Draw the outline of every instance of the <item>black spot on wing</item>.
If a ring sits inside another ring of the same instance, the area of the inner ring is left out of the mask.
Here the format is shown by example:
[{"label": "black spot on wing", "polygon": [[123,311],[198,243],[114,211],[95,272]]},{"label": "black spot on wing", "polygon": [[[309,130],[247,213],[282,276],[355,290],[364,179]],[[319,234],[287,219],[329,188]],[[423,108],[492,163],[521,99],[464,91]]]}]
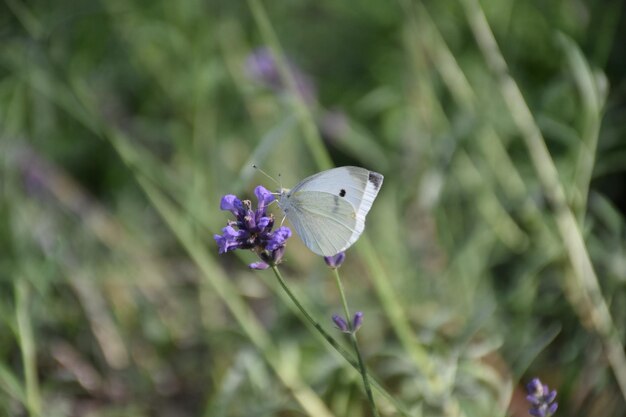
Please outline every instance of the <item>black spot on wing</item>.
[{"label": "black spot on wing", "polygon": [[339,195],[341,197],[345,197],[346,194],[346,190],[345,189],[341,189]]},{"label": "black spot on wing", "polygon": [[376,189],[379,189],[382,183],[383,177],[381,174],[374,172],[370,172],[369,174],[368,181],[373,184]]}]

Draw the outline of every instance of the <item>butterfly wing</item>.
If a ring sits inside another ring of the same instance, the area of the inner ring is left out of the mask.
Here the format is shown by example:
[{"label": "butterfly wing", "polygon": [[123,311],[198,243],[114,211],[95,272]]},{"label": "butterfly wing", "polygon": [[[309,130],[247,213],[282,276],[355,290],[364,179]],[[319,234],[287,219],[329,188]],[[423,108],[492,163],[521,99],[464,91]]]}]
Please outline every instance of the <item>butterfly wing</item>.
[{"label": "butterfly wing", "polygon": [[338,196],[348,202],[353,206],[357,216],[357,223],[356,228],[360,233],[364,230],[366,216],[370,209],[382,185],[384,177],[380,174],[363,168],[351,166],[345,166],[332,169],[318,173],[305,179],[292,190],[292,194],[299,192],[323,192]]},{"label": "butterfly wing", "polygon": [[288,218],[305,243],[313,252],[326,256],[330,256],[345,250],[355,243],[364,230],[365,224],[365,219],[382,184],[383,178],[381,174],[363,168],[347,166],[324,171],[307,178],[300,183],[283,198],[281,198],[280,204]]},{"label": "butterfly wing", "polygon": [[340,196],[352,204],[357,211],[362,210],[366,214],[370,209],[381,187],[384,177],[380,174],[363,168],[350,166],[346,166],[332,169],[315,174],[301,181],[292,191],[316,191],[325,192]]},{"label": "butterfly wing", "polygon": [[357,215],[351,204],[337,196],[326,192],[304,191],[291,193],[287,203],[283,208],[286,216],[307,247],[316,254],[324,256],[331,256],[345,250],[357,240],[362,231],[357,229]]}]

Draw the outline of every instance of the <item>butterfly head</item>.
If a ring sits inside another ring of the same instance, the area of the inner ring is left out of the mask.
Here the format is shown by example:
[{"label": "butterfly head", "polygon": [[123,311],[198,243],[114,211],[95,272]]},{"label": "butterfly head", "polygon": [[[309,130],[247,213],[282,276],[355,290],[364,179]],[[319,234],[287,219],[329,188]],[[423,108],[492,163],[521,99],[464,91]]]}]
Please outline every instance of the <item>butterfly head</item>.
[{"label": "butterfly head", "polygon": [[277,200],[279,204],[279,206],[281,206],[288,200],[291,195],[291,189],[283,188],[281,187],[276,194]]}]

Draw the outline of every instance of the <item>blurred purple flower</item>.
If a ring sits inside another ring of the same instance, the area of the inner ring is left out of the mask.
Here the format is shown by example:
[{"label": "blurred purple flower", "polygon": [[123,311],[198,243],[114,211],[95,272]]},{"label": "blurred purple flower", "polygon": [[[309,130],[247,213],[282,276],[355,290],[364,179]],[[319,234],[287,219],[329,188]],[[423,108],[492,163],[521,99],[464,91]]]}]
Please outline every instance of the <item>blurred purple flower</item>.
[{"label": "blurred purple flower", "polygon": [[356,332],[361,326],[363,322],[363,313],[359,311],[354,316],[350,327],[346,319],[338,315],[333,315],[332,320],[336,326],[341,332],[346,333]]},{"label": "blurred purple flower", "polygon": [[266,263],[261,261],[262,262],[257,262],[249,264],[249,268],[251,269],[258,270],[264,270],[269,268],[271,266]]},{"label": "blurred purple flower", "polygon": [[361,326],[363,322],[363,313],[359,311],[357,312],[356,312],[353,318],[353,321],[352,326],[354,331],[356,332]]},{"label": "blurred purple flower", "polygon": [[344,333],[348,333],[350,332],[348,323],[347,322],[344,318],[336,314],[332,316],[332,320],[336,326],[340,331]]},{"label": "blurred purple flower", "polygon": [[221,254],[238,249],[249,249],[254,251],[260,258],[262,262],[256,262],[249,265],[251,269],[261,270],[280,263],[284,254],[286,241],[291,235],[291,230],[287,227],[280,227],[276,230],[272,231],[274,224],[273,216],[267,214],[267,207],[275,199],[273,194],[262,186],[257,186],[254,191],[258,201],[256,210],[253,210],[251,202],[247,200],[243,201],[233,195],[226,195],[222,197],[220,204],[221,210],[230,211],[235,217],[236,221],[229,221],[227,226],[222,229],[222,235],[216,234],[214,238],[218,246],[218,252]]},{"label": "blurred purple flower", "polygon": [[248,55],[245,66],[248,76],[253,80],[274,89],[278,89],[282,87],[280,76],[270,49],[268,48],[262,47],[257,49]]},{"label": "blurred purple flower", "polygon": [[[270,49],[266,47],[258,48],[248,55],[245,65],[246,72],[251,79],[258,83],[262,84],[276,92],[282,93],[289,89],[281,77],[277,64]],[[307,104],[313,104],[317,98],[317,92],[314,84],[310,77],[299,69],[295,64],[288,62],[289,69],[294,77],[297,89]]]},{"label": "blurred purple flower", "polygon": [[530,414],[535,417],[552,417],[558,408],[558,403],[554,402],[557,394],[557,390],[550,390],[548,386],[544,384],[537,378],[533,378],[526,386],[528,392],[527,399],[531,404],[529,411]]},{"label": "blurred purple flower", "polygon": [[337,254],[332,256],[328,256],[324,257],[324,260],[329,267],[333,269],[337,269],[341,266],[345,259],[345,252],[340,252]]}]

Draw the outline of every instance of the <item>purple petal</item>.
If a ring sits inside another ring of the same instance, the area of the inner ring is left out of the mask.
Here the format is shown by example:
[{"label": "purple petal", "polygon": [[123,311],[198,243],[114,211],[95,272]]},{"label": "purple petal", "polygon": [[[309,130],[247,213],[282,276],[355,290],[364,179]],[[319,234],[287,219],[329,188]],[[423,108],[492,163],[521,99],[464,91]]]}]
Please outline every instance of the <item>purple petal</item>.
[{"label": "purple petal", "polygon": [[262,186],[257,186],[254,192],[258,200],[258,212],[265,214],[265,210],[269,204],[275,200],[274,195],[268,190]]},{"label": "purple petal", "polygon": [[284,245],[286,241],[291,235],[291,231],[287,226],[282,226],[271,234],[270,240],[267,244],[266,249],[272,251],[273,251]]},{"label": "purple petal", "polygon": [[361,326],[363,322],[363,313],[359,311],[360,312],[356,312],[353,319],[353,331],[355,331],[356,332]]},{"label": "purple petal", "polygon": [[558,403],[555,403],[551,404],[548,410],[548,415],[552,416],[556,411],[558,407]]},{"label": "purple petal", "polygon": [[537,417],[545,417],[545,413],[542,411],[538,409],[530,409],[529,412],[532,416]]},{"label": "purple petal", "polygon": [[529,394],[534,395],[541,395],[543,390],[541,382],[538,378],[533,378],[527,385],[527,390]]},{"label": "purple petal", "polygon": [[260,261],[262,262],[257,262],[249,264],[249,268],[251,269],[258,270],[264,270],[269,268],[269,266],[267,263]]},{"label": "purple petal", "polygon": [[229,251],[237,249],[241,244],[238,238],[242,235],[242,231],[236,231],[232,226],[228,226],[222,229],[223,235],[214,235],[214,238],[218,245],[218,253],[222,254]]},{"label": "purple petal", "polygon": [[538,405],[540,402],[540,400],[536,397],[533,395],[527,395],[526,398],[531,404]]},{"label": "purple petal", "polygon": [[257,228],[260,230],[262,230],[266,228],[271,225],[270,224],[272,219],[269,217],[262,217],[258,220],[257,224]]},{"label": "purple petal", "polygon": [[345,252],[341,252],[337,254],[336,255],[324,257],[324,260],[329,267],[335,269],[340,267],[344,261],[345,259]]},{"label": "purple petal", "polygon": [[555,390],[553,390],[546,396],[544,401],[547,403],[549,403],[553,402],[557,395],[557,391]]},{"label": "purple petal", "polygon": [[339,330],[345,333],[349,333],[349,328],[348,324],[345,319],[338,315],[332,315],[332,320],[336,326]]},{"label": "purple petal", "polygon": [[220,209],[222,210],[229,211],[236,216],[244,211],[244,207],[242,201],[235,196],[230,194],[222,197],[220,204]]}]

